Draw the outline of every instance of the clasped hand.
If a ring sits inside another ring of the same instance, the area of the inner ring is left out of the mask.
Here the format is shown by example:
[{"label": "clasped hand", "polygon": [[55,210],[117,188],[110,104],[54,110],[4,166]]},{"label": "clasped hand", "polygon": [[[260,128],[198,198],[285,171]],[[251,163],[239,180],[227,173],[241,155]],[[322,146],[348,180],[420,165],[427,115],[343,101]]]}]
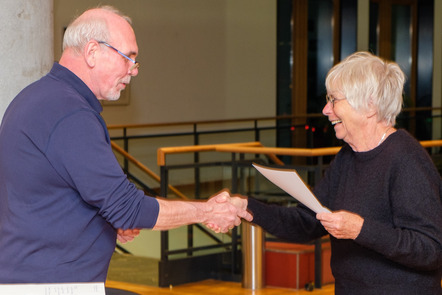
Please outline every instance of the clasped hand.
[{"label": "clasped hand", "polygon": [[247,199],[243,197],[237,196],[231,196],[227,190],[225,190],[212,197],[207,201],[207,205],[211,208],[211,212],[208,214],[209,218],[204,223],[208,228],[218,233],[225,233],[237,226],[241,224],[241,218],[242,218],[248,221],[252,221],[253,217],[247,210]]},{"label": "clasped hand", "polygon": [[125,230],[121,229],[117,229],[117,238],[119,242],[124,243],[132,241],[135,237],[139,235],[140,231],[140,229],[129,229]]},{"label": "clasped hand", "polygon": [[[240,224],[242,218],[248,221],[253,219],[252,215],[247,210],[247,199],[239,196],[231,196],[227,190],[223,190],[210,198],[210,199],[204,202],[185,202],[183,203],[193,204],[193,208],[197,208],[198,221],[206,225],[210,229],[218,233],[220,232],[225,233],[234,227]],[[118,241],[125,243],[133,240],[139,234],[140,230],[138,229],[130,229],[126,230],[118,229],[117,234]],[[188,222],[184,221],[178,224],[180,225],[189,224]],[[166,225],[164,229],[168,228]]]}]

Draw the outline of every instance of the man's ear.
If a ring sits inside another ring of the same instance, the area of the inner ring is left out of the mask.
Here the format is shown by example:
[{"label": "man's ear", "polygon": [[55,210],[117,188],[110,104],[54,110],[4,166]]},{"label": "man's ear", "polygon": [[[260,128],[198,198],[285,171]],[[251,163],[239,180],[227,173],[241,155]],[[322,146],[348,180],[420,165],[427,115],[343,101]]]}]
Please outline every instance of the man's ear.
[{"label": "man's ear", "polygon": [[89,67],[93,68],[96,64],[96,60],[99,48],[99,46],[100,46],[98,42],[94,40],[90,40],[86,45],[83,52],[85,61]]}]

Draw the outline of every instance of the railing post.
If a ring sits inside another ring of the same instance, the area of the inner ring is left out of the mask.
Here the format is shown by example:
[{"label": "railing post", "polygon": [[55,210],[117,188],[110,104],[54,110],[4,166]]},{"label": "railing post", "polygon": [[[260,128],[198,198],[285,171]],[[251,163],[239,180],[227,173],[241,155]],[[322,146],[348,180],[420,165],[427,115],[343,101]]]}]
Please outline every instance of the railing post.
[{"label": "railing post", "polygon": [[[160,173],[161,177],[160,182],[160,195],[165,198],[167,197],[168,185],[168,171],[166,167],[167,166],[161,166],[160,169]],[[161,231],[161,260],[163,261],[167,261],[168,259],[168,253],[167,255],[168,249],[168,231]]]},{"label": "railing post", "polygon": [[315,239],[314,257],[315,257],[314,261],[315,277],[314,287],[317,288],[322,288],[322,243],[321,239],[317,239],[316,241]]},{"label": "railing post", "polygon": [[258,126],[258,120],[254,120],[254,124],[255,136],[255,141],[259,142],[260,140],[260,132]]},{"label": "railing post", "polygon": [[[195,191],[195,198],[198,199],[200,198],[200,169],[197,165],[194,169],[194,173]],[[199,145],[199,135],[197,129],[197,125],[196,122],[193,126],[194,145]],[[199,163],[199,152],[194,152],[194,163]]]},{"label": "railing post", "polygon": [[243,259],[242,286],[243,288],[255,290],[263,288],[265,285],[265,280],[264,273],[265,269],[264,236],[262,228],[245,221],[243,221],[241,225],[242,235],[242,255]]},{"label": "railing post", "polygon": [[[238,246],[237,243],[237,232],[236,227],[232,233],[233,233],[232,238],[232,246],[231,263],[232,261],[231,269],[231,273],[234,274],[236,269],[237,261]],[[232,159],[231,157],[232,165],[232,176],[231,193],[238,193],[238,168],[236,162],[236,154],[232,152]]]}]

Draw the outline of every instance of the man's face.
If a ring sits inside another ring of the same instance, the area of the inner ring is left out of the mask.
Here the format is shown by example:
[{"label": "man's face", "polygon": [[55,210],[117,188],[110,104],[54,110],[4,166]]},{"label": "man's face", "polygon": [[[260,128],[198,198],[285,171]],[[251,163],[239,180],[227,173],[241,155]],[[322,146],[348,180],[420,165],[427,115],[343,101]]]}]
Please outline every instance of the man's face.
[{"label": "man's face", "polygon": [[100,56],[99,65],[96,72],[94,84],[97,88],[96,95],[98,99],[105,100],[118,100],[122,90],[124,90],[129,83],[132,77],[138,75],[138,69],[130,59],[135,60],[138,52],[138,48],[132,28],[128,24],[126,27],[111,33],[111,41],[104,43],[99,43]]}]

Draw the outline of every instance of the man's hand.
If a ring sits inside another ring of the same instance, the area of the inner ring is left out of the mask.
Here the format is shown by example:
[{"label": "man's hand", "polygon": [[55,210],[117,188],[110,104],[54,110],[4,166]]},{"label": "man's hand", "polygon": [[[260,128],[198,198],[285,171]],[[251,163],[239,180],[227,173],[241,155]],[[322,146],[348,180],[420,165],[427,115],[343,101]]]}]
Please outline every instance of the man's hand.
[{"label": "man's hand", "polygon": [[364,223],[364,219],[360,216],[354,213],[349,212],[345,211],[338,211],[331,213],[319,213],[315,216],[321,223],[328,232],[333,236],[338,239],[356,239],[360,232]]},{"label": "man's hand", "polygon": [[126,229],[128,230],[117,229],[117,238],[119,242],[124,243],[132,241],[135,237],[139,235],[140,231],[140,229]]},{"label": "man's hand", "polygon": [[221,219],[217,218],[219,214],[214,214],[212,220],[205,222],[205,225],[210,229],[216,232],[220,232],[224,233],[241,223],[241,217],[250,222],[253,218],[251,214],[247,210],[247,198],[238,196],[231,197],[228,191],[223,191],[209,199],[207,203],[211,205],[215,209],[227,210],[226,213],[226,217],[222,218],[222,211],[220,211]]},{"label": "man's hand", "polygon": [[215,232],[226,232],[241,223],[241,218],[251,221],[253,216],[246,210],[247,205],[247,201],[241,201],[236,198],[231,198],[230,194],[227,190],[223,190],[206,201],[190,201],[168,200],[157,197],[160,207],[160,209],[156,224],[153,228],[155,230],[167,230],[189,224],[200,223],[207,225],[209,224]]}]

